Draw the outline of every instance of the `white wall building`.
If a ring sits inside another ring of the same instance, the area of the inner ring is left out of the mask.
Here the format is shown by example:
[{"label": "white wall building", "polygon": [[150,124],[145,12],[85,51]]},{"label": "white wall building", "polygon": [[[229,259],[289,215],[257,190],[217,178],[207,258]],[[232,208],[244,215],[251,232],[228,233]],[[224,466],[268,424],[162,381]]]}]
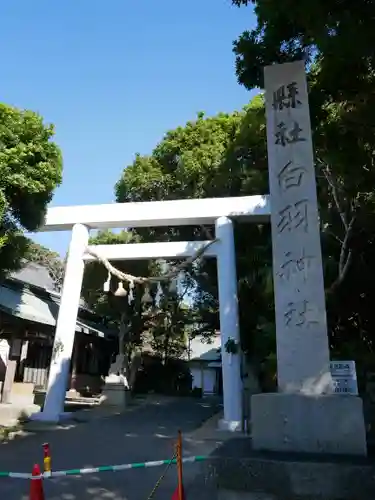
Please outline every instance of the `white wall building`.
[{"label": "white wall building", "polygon": [[190,340],[189,347],[189,362],[192,379],[192,388],[202,389],[202,394],[222,394],[222,379],[221,356],[220,352],[221,346],[220,332],[217,332],[209,344],[202,336],[198,336]]}]

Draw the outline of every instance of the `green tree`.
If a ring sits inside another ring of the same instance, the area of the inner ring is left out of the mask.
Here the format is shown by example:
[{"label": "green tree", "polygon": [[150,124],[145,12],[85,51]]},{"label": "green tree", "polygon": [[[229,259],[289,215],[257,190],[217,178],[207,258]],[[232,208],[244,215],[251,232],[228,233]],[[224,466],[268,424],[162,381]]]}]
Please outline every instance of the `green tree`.
[{"label": "green tree", "polygon": [[233,0],[237,6],[254,4],[258,23],[253,30],[243,33],[234,44],[238,81],[248,88],[263,87],[263,66],[275,63],[281,63],[305,57],[308,73],[310,108],[315,149],[320,208],[323,225],[322,241],[324,256],[325,278],[331,292],[328,296],[328,314],[332,349],[345,356],[361,352],[364,358],[373,351],[373,335],[375,320],[372,310],[375,294],[370,277],[374,275],[375,223],[374,197],[375,174],[374,164],[375,150],[375,123],[374,119],[375,95],[373,91],[375,80],[375,62],[373,21],[375,13],[375,2],[359,0],[353,10],[349,2],[334,0],[317,1],[313,2],[292,0],[280,3],[275,0]]},{"label": "green tree", "polygon": [[[244,111],[207,118],[199,114],[196,120],[167,133],[164,138],[156,147],[150,156],[137,155],[134,163],[126,168],[116,187],[116,197],[118,202],[133,201],[166,200],[171,199],[234,196],[268,193],[268,181],[263,102],[261,97],[256,97]],[[270,287],[271,251],[268,226],[239,225],[235,229],[240,303],[241,331],[246,333],[242,338],[243,348],[252,353],[258,326],[273,321],[273,305],[272,287]],[[195,288],[194,296],[196,332],[211,335],[218,326],[218,314],[216,264],[211,258],[192,265],[190,271],[192,279],[191,288]],[[180,227],[176,228],[162,228],[138,231],[143,238],[155,238],[159,240],[172,240],[206,239],[206,233],[199,227]]]},{"label": "green tree", "polygon": [[[123,371],[127,379],[130,388],[133,387],[137,373],[141,363],[142,353],[147,341],[146,312],[142,304],[141,299],[143,292],[141,288],[134,289],[134,301],[128,301],[129,295],[123,296],[116,294],[120,283],[116,277],[111,278],[108,291],[104,291],[104,284],[108,279],[108,272],[102,263],[95,261],[86,265],[82,289],[82,296],[89,307],[107,319],[108,326],[119,331],[119,342],[118,351],[123,357]],[[96,236],[90,239],[90,245],[104,245],[134,243],[138,241],[137,236],[126,230],[116,234],[108,230],[99,232]],[[153,270],[151,262],[143,261],[123,261],[111,263],[119,270],[133,275],[148,277]],[[128,283],[123,283],[124,289],[129,292]]]},{"label": "green tree", "polygon": [[[374,193],[375,173],[373,166],[375,151],[373,112],[375,108],[375,99],[373,89],[375,82],[373,40],[373,16],[375,12],[375,3],[361,0],[357,3],[355,13],[346,5],[337,0],[311,2],[291,0],[281,5],[275,1],[258,0],[254,2],[258,25],[250,32],[243,33],[235,43],[236,65],[239,81],[248,88],[263,87],[263,69],[265,65],[305,58],[308,72],[310,90],[309,94],[320,196],[327,204],[321,205],[321,212],[325,211],[326,234],[334,235],[339,255],[335,260],[337,276],[332,284],[334,289],[342,284],[354,262],[353,244],[367,240],[375,222],[375,197]],[[236,5],[251,4],[246,0],[233,0]]]},{"label": "green tree", "polygon": [[180,287],[184,289],[179,290],[178,281],[176,280],[171,283],[165,283],[161,285],[162,293],[158,301],[159,314],[155,315],[150,322],[150,329],[152,336],[151,346],[161,357],[164,363],[167,363],[169,359],[179,359],[186,352],[188,345],[188,327],[194,320],[191,309],[184,301],[188,287]]},{"label": "green tree", "polygon": [[29,239],[24,257],[26,261],[38,263],[47,269],[52,280],[56,291],[61,292],[63,283],[65,268],[65,262],[61,258],[59,254]]},{"label": "green tree", "polygon": [[53,125],[45,125],[41,117],[34,112],[21,110],[4,104],[0,104],[0,257],[1,263],[0,272],[4,272],[18,268],[28,246],[28,240],[23,237],[23,231],[35,231],[41,224],[48,204],[56,187],[62,182],[62,159],[59,147],[52,140],[54,133]]},{"label": "green tree", "polygon": [[[169,131],[149,156],[137,156],[133,164],[127,167],[116,186],[116,197],[119,202],[250,195],[268,193],[268,174],[265,129],[265,116],[263,100],[260,94],[243,111],[206,118],[201,116],[182,127]],[[318,179],[319,197],[321,211],[323,258],[327,291],[331,347],[333,356],[355,351],[354,358],[361,353],[371,352],[373,323],[372,304],[375,297],[370,280],[374,251],[374,236],[370,229],[371,210],[365,211],[362,205],[355,207],[349,203],[344,191],[362,183],[362,170],[353,173],[348,182],[343,172],[335,170],[325,160],[331,154],[320,144],[318,157],[323,163]],[[274,365],[275,340],[270,227],[266,226],[235,224],[235,231],[242,345],[255,362],[263,363],[269,357]],[[216,263],[208,259],[190,269],[196,288],[194,295],[196,322],[202,332],[209,334],[219,327],[216,272]],[[173,227],[138,231],[141,237],[162,240],[207,239],[201,227]],[[363,203],[370,207],[370,196],[363,196]],[[361,204],[362,192],[353,197]],[[354,214],[356,223],[350,223]]]},{"label": "green tree", "polygon": [[[83,281],[82,294],[88,306],[107,319],[107,325],[119,331],[119,353],[124,359],[123,370],[131,390],[134,386],[144,352],[160,354],[165,359],[180,355],[184,349],[184,332],[181,326],[180,303],[183,297],[178,293],[168,292],[169,282],[159,288],[156,283],[149,287],[150,296],[148,302],[143,302],[145,287],[134,282],[133,300],[129,301],[129,283],[123,283],[123,287],[128,293],[118,295],[119,280],[113,276],[108,284],[110,290],[104,291],[103,285],[108,279],[108,273],[104,265],[97,261],[87,263]],[[110,263],[119,270],[137,277],[159,276],[167,271],[158,261],[135,260]],[[89,241],[93,245],[130,244],[139,242],[141,238],[137,234],[127,231],[116,233],[109,231],[102,231]]]}]

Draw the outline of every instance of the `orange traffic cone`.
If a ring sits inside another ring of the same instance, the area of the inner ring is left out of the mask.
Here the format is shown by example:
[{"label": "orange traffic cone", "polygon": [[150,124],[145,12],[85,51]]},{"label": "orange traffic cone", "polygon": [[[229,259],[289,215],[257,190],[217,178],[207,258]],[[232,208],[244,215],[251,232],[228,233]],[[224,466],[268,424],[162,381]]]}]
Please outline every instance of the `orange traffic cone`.
[{"label": "orange traffic cone", "polygon": [[31,479],[30,490],[29,500],[45,500],[43,486],[43,480],[41,476],[41,472],[40,468],[38,464],[35,464],[32,471],[32,476],[40,476],[36,479]]},{"label": "orange traffic cone", "polygon": [[176,445],[176,463],[177,467],[178,483],[176,488],[172,496],[172,500],[185,500],[185,494],[183,486],[182,453],[182,436],[181,431],[178,431],[178,437]]},{"label": "orange traffic cone", "polygon": [[180,495],[182,494],[182,498],[181,500],[185,500],[185,493],[183,487],[181,492],[179,489],[179,487],[177,487],[173,493],[172,498],[171,500],[180,500]]}]

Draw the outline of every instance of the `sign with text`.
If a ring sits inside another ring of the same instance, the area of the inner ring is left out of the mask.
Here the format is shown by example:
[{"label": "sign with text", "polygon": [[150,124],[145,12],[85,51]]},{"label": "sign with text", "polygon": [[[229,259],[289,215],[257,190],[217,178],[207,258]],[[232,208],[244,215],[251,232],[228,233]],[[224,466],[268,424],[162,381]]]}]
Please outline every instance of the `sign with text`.
[{"label": "sign with text", "polygon": [[[272,239],[278,373],[278,383],[281,391],[315,391],[325,392],[325,385],[330,386],[329,373],[329,354],[318,210],[315,174],[306,75],[303,60],[291,63],[275,64],[264,68],[267,129],[267,142],[271,212],[271,223]],[[316,387],[311,388],[311,380],[317,380]],[[322,373],[326,383],[321,384]]]},{"label": "sign with text", "polygon": [[348,361],[330,361],[330,368],[333,382],[334,392],[335,394],[346,395],[358,395],[358,389],[356,372],[355,361],[352,360]]}]

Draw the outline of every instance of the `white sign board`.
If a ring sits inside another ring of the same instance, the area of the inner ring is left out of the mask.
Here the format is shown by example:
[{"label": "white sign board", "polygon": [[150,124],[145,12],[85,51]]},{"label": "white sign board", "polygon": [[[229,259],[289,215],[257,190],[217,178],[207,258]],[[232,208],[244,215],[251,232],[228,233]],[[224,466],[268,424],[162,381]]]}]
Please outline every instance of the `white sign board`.
[{"label": "white sign board", "polygon": [[334,390],[335,394],[346,395],[358,395],[358,389],[356,372],[355,361],[352,360],[348,361],[330,361],[330,369],[334,386]]}]

